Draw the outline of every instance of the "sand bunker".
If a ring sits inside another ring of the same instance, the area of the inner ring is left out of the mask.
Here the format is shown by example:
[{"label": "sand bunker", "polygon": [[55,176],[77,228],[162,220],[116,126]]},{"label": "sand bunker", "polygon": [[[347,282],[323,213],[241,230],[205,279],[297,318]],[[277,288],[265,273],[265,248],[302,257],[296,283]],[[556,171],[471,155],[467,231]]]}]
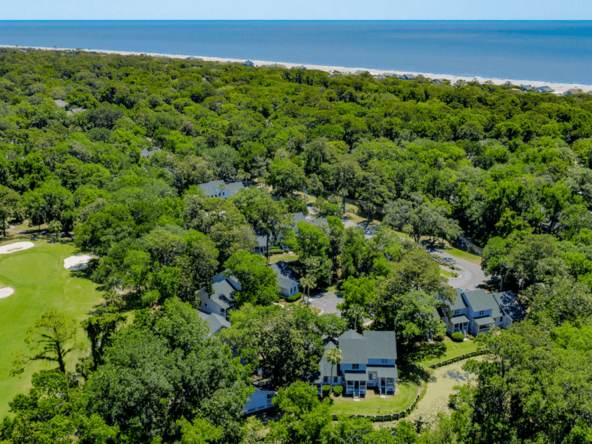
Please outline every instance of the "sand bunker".
[{"label": "sand bunker", "polygon": [[71,270],[81,270],[87,268],[89,262],[92,258],[91,256],[83,254],[71,256],[64,260],[64,268]]},{"label": "sand bunker", "polygon": [[10,287],[3,287],[5,288],[0,288],[0,299],[9,297],[10,296],[14,293],[14,289]]},{"label": "sand bunker", "polygon": [[35,246],[35,244],[31,242],[18,242],[9,244],[1,246],[0,247],[0,254],[9,254],[14,252],[23,250],[31,248]]}]

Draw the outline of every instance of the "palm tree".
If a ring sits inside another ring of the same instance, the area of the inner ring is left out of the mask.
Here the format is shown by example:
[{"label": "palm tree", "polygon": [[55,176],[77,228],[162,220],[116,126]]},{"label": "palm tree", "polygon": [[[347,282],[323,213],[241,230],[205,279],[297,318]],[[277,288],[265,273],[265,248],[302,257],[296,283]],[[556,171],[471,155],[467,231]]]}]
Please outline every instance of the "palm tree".
[{"label": "palm tree", "polygon": [[339,364],[342,360],[342,353],[340,349],[336,348],[333,348],[326,351],[326,360],[332,364],[331,371],[331,380],[330,378],[331,391],[332,393],[333,381],[333,369],[335,365]]},{"label": "palm tree", "polygon": [[354,321],[354,330],[357,331],[357,323],[359,319],[363,319],[363,317],[365,313],[364,308],[358,305],[354,305],[349,308],[349,309],[347,313],[347,316]]},{"label": "palm tree", "polygon": [[311,287],[312,289],[316,288],[316,279],[313,275],[309,275],[301,278],[300,281],[301,286],[305,289],[305,294],[307,294],[307,305],[309,304],[310,292]]}]

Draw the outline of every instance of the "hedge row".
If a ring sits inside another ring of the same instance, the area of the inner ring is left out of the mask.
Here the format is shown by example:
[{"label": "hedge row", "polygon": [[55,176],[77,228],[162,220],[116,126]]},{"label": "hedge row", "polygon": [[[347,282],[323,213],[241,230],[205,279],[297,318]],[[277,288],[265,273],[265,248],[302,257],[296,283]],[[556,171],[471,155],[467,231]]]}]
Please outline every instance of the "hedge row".
[{"label": "hedge row", "polygon": [[476,351],[464,354],[447,360],[441,361],[437,363],[429,365],[430,366],[428,367],[433,369],[448,365],[453,363],[458,362],[471,357],[482,355],[487,353],[487,350],[480,350]]},{"label": "hedge row", "polygon": [[300,291],[292,296],[285,297],[284,300],[287,302],[295,302],[299,300],[302,296],[302,294]]},{"label": "hedge row", "polygon": [[[380,422],[391,421],[401,419],[409,415],[415,407],[416,407],[420,397],[420,394],[418,394],[413,402],[410,407],[403,411],[397,413],[386,415],[349,415],[349,417],[363,418],[367,418],[374,422]],[[332,414],[331,416],[333,420],[338,420],[338,415]]]}]

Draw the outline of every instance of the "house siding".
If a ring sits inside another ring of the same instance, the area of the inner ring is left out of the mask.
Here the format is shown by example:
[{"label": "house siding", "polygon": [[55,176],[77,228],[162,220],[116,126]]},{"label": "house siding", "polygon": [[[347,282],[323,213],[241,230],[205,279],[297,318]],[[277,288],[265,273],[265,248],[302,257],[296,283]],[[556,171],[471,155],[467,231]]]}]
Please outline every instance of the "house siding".
[{"label": "house siding", "polygon": [[364,364],[360,363],[358,369],[354,370],[353,368],[353,364],[340,364],[339,366],[341,371],[344,372],[348,371],[355,372],[361,372],[366,371],[367,365],[368,364]]}]

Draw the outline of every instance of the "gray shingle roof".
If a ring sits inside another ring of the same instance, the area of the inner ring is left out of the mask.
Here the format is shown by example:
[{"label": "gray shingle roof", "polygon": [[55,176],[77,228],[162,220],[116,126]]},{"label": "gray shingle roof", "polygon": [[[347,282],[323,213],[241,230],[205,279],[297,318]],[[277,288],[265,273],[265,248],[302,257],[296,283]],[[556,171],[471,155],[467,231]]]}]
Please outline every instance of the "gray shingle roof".
[{"label": "gray shingle roof", "polygon": [[231,325],[229,321],[218,315],[213,313],[210,314],[199,311],[198,313],[201,319],[207,321],[210,332],[208,336],[210,336],[218,332],[224,328],[229,328]]},{"label": "gray shingle roof", "polygon": [[266,247],[267,245],[267,236],[265,235],[258,235],[257,238],[257,243],[259,247]]},{"label": "gray shingle roof", "polygon": [[240,190],[245,189],[244,183],[240,182],[234,182],[232,183],[226,184],[225,189],[229,192],[229,196],[232,196],[237,194]]},{"label": "gray shingle roof", "polygon": [[394,332],[390,331],[365,331],[363,337],[351,329],[339,337],[339,347],[342,352],[343,357],[342,364],[366,364],[369,359],[397,359],[396,338]]},{"label": "gray shingle roof", "polygon": [[457,324],[461,323],[470,322],[470,321],[467,316],[463,315],[459,315],[461,316],[456,316],[451,319],[452,324]]},{"label": "gray shingle roof", "polygon": [[216,195],[216,197],[219,191],[220,185],[224,185],[224,181],[220,180],[216,180],[218,181],[211,181],[207,183],[199,184],[198,187],[207,197]]},{"label": "gray shingle roof", "polygon": [[69,105],[69,103],[65,101],[61,100],[54,100],[54,104],[59,107],[62,108],[64,108]]},{"label": "gray shingle roof", "polygon": [[344,379],[347,381],[367,381],[368,379],[366,372],[357,373],[347,372],[344,375]]},{"label": "gray shingle roof", "polygon": [[150,150],[146,148],[143,148],[140,154],[141,157],[145,158],[150,157],[155,154],[162,151],[161,149],[157,148],[153,149],[155,150]]},{"label": "gray shingle roof", "polygon": [[298,278],[297,274],[293,271],[287,262],[281,261],[270,266],[276,275],[278,281],[278,285],[281,290],[289,290],[295,282],[298,284]]},{"label": "gray shingle roof", "polygon": [[212,286],[214,291],[210,298],[218,304],[221,308],[227,309],[231,307],[233,303],[233,295],[235,291],[234,287],[226,280],[223,281],[215,283],[214,282]]},{"label": "gray shingle roof", "polygon": [[[326,351],[337,347],[335,343],[330,340],[325,346],[325,352],[322,357],[319,363],[319,372],[320,372],[319,376],[315,381],[315,383],[321,383],[324,376],[331,376],[331,370],[332,364],[327,361],[326,356]],[[337,376],[339,367],[336,364],[333,369],[333,376]]]},{"label": "gray shingle roof", "polygon": [[383,359],[396,360],[397,358],[396,337],[394,331],[365,331],[363,336],[366,344],[363,346],[367,349],[368,359]]},{"label": "gray shingle roof", "polygon": [[68,111],[67,110],[67,115],[70,116],[86,111],[86,109],[82,108],[75,108]]},{"label": "gray shingle roof", "polygon": [[485,317],[474,319],[474,322],[479,326],[483,325],[492,324],[495,322],[493,318],[491,316],[487,316]]},{"label": "gray shingle roof", "polygon": [[369,366],[368,371],[376,371],[377,373],[377,377],[380,378],[398,378],[398,372],[396,367],[370,367]]},{"label": "gray shingle roof", "polygon": [[516,321],[524,319],[526,315],[525,311],[520,305],[517,301],[515,295],[510,291],[507,292],[495,293],[494,292],[493,297],[494,297],[504,313],[507,313],[512,319]]},{"label": "gray shingle roof", "polygon": [[461,291],[460,289],[456,289],[456,298],[453,304],[449,304],[452,311],[457,310],[463,309],[467,308],[467,306],[463,299],[461,295]]},{"label": "gray shingle roof", "polygon": [[502,315],[499,307],[498,303],[493,295],[486,293],[482,288],[477,290],[469,291],[464,292],[464,296],[471,307],[475,312],[483,311],[492,310],[491,317],[498,317]]}]

